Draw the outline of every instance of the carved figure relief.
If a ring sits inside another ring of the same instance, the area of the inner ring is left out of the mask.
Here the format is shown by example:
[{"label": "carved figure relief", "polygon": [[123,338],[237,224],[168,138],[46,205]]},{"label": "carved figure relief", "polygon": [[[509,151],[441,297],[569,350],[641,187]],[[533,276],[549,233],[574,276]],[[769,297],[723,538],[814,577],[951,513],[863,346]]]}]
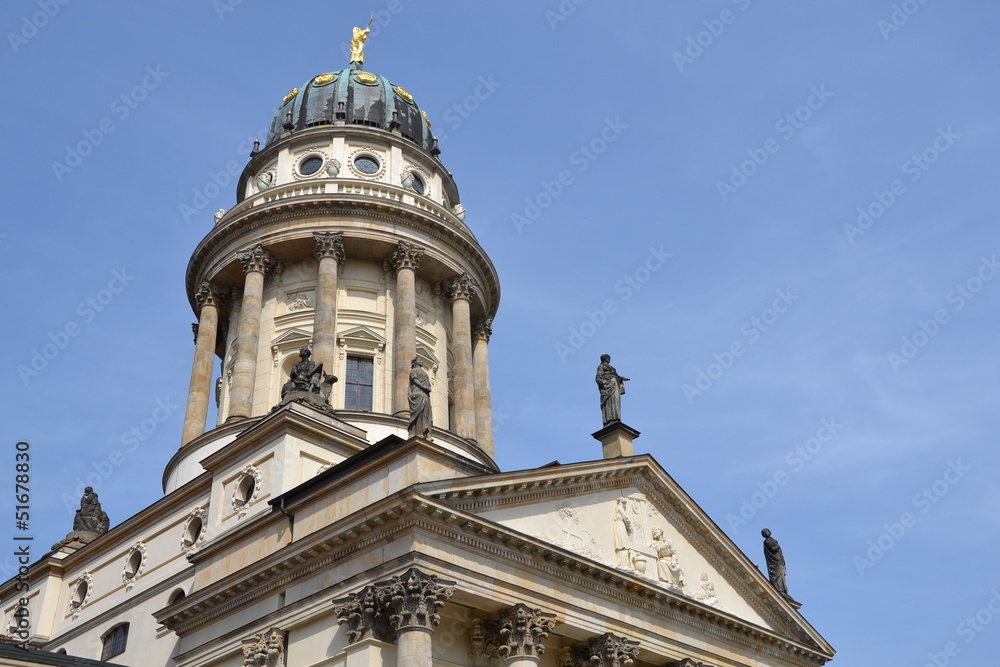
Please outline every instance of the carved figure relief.
[{"label": "carved figure relief", "polygon": [[621,568],[632,569],[631,556],[632,535],[633,531],[631,518],[629,517],[627,499],[623,497],[616,500],[613,531],[614,545],[616,557],[616,565]]},{"label": "carved figure relief", "polygon": [[659,528],[653,528],[650,546],[656,554],[657,560],[657,576],[660,582],[665,582],[668,586],[682,590],[685,584],[684,575],[679,565],[677,552],[670,540],[664,538],[663,530]]},{"label": "carved figure relief", "polygon": [[701,580],[701,591],[695,596],[697,600],[709,605],[719,607],[719,600],[716,594],[714,584],[710,581],[707,573],[702,573],[700,578]]},{"label": "carved figure relief", "polygon": [[308,292],[298,292],[300,293],[289,294],[287,295],[288,303],[288,310],[291,311],[305,310],[311,308],[310,300]]},{"label": "carved figure relief", "polygon": [[272,187],[274,180],[274,175],[271,171],[266,171],[257,175],[255,180],[255,184],[258,192],[262,192]]}]

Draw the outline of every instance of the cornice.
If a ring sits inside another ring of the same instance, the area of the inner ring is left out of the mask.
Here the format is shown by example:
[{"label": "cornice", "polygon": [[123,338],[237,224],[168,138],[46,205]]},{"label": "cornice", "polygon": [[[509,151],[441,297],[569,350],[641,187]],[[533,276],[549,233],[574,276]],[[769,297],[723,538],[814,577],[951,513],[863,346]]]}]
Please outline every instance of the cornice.
[{"label": "cornice", "polygon": [[[352,216],[386,223],[385,240],[390,243],[401,240],[394,228],[401,227],[410,228],[455,249],[456,256],[445,255],[432,246],[427,248],[428,253],[443,265],[452,265],[457,274],[466,271],[457,261],[470,261],[478,276],[485,279],[483,297],[484,317],[494,318],[499,302],[500,290],[497,272],[488,256],[476,239],[457,228],[451,228],[423,209],[397,201],[383,200],[362,194],[344,193],[333,194],[317,193],[283,198],[249,208],[212,229],[199,244],[192,255],[186,271],[186,290],[193,309],[196,305],[194,294],[201,282],[215,278],[205,274],[207,260],[221,248],[247,235],[251,241],[270,245],[282,235],[268,236],[258,233],[271,224],[313,216],[341,217]],[[345,238],[368,234],[378,230],[338,225],[336,231],[344,232]],[[316,231],[323,231],[322,227],[289,231],[289,238],[306,238]]]},{"label": "cornice", "polygon": [[800,643],[657,585],[470,514],[408,489],[292,543],[275,553],[155,613],[157,620],[181,636],[257,599],[385,541],[418,529],[464,545],[474,553],[488,553],[498,560],[511,562],[522,572],[535,571],[629,606],[683,623],[726,641],[804,664],[824,664],[833,654]]}]

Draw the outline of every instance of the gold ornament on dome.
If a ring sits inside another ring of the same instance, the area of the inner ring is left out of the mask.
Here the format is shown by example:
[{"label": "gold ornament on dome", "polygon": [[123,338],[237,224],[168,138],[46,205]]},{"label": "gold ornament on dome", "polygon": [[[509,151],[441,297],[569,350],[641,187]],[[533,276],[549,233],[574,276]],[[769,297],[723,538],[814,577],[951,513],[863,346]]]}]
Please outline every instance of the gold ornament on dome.
[{"label": "gold ornament on dome", "polygon": [[413,97],[410,93],[400,86],[396,86],[395,89],[397,93],[407,101],[411,102],[413,101]]},{"label": "gold ornament on dome", "polygon": [[287,103],[298,94],[299,90],[298,88],[293,88],[283,99],[283,103]]},{"label": "gold ornament on dome", "polygon": [[360,72],[356,74],[357,80],[363,83],[370,84],[377,83],[378,79],[375,75],[368,72]]},{"label": "gold ornament on dome", "polygon": [[315,77],[314,82],[315,85],[323,85],[327,84],[331,82],[335,79],[335,75],[332,73],[326,73]]},{"label": "gold ornament on dome", "polygon": [[428,126],[428,127],[432,127],[432,124],[426,112],[425,111],[421,111],[421,115],[422,114],[424,119]]}]

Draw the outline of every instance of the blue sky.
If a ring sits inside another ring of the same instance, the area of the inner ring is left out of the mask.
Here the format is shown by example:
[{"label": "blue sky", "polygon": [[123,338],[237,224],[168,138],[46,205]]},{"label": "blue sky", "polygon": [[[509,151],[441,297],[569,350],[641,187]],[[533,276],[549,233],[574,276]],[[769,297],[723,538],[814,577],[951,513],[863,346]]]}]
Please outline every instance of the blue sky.
[{"label": "blue sky", "polygon": [[[183,3],[8,1],[0,10],[5,170],[0,246],[6,320],[1,362],[6,474],[13,476],[13,443],[27,438],[33,445],[34,534],[47,547],[70,529],[72,512],[63,503],[89,474],[114,524],[160,498],[160,472],[178,446],[193,347],[183,273],[191,251],[212,225],[211,212],[235,203],[226,163],[245,164],[247,143],[262,133],[285,93],[317,74],[342,68],[350,28],[377,14],[365,65],[409,90],[434,123],[474,232],[499,269],[503,292],[490,349],[498,463],[505,470],[599,458],[599,405],[593,375],[602,352],[631,380],[622,406],[625,422],[642,432],[636,450],[651,453],[762,568],[760,528],[770,527],[788,559],[790,589],[810,621],[839,650],[834,665],[909,664],[986,664],[995,658],[1000,622],[987,605],[1000,606],[998,493],[998,325],[1000,239],[996,228],[998,7],[988,0],[614,3],[593,0],[352,4],[191,0]],[[60,348],[35,375],[22,372],[48,343]],[[112,462],[133,426],[143,434]]]}]

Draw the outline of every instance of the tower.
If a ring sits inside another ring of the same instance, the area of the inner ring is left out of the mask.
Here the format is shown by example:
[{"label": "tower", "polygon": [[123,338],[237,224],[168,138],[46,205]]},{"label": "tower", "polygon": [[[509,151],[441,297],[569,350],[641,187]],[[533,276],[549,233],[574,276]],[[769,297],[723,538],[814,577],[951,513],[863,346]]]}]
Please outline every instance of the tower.
[{"label": "tower", "polygon": [[[187,294],[198,316],[196,347],[178,465],[217,449],[232,431],[264,416],[281,400],[281,391],[301,347],[312,347],[312,358],[337,378],[328,401],[340,419],[380,438],[390,434],[406,437],[411,362],[418,357],[430,376],[434,437],[463,450],[476,461],[491,464],[493,451],[487,344],[499,299],[499,282],[492,263],[467,225],[455,181],[442,164],[430,121],[407,90],[368,70],[357,60],[348,68],[315,76],[290,92],[275,113],[265,147],[254,151],[238,182],[236,206],[216,217],[215,225],[194,251],[187,270]],[[213,390],[218,403],[218,424],[205,433],[205,422]],[[222,378],[216,391],[211,385],[215,358],[221,358]],[[188,479],[172,476],[167,486],[174,489]]]}]

